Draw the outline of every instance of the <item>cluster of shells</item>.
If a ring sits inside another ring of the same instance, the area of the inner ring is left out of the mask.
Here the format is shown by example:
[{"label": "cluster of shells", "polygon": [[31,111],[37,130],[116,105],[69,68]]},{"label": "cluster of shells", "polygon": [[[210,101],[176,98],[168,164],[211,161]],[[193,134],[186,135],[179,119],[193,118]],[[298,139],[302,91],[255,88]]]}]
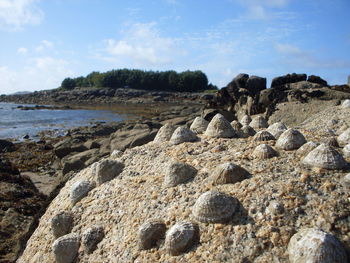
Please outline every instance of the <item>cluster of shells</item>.
[{"label": "cluster of shells", "polygon": [[[258,144],[251,154],[253,158],[266,159],[280,156],[278,151],[296,151],[297,155],[301,156],[301,165],[329,169],[344,169],[349,166],[340,153],[328,143],[307,142],[303,134],[295,129],[288,128],[282,123],[276,123],[268,126],[267,121],[261,116],[253,118],[247,115],[239,121],[228,122],[222,114],[216,114],[210,122],[200,117],[196,118],[190,127],[176,127],[168,123],[159,129],[153,143],[168,143],[173,146],[186,142],[195,142],[201,140],[200,133],[205,138],[246,138],[254,136],[251,143]],[[168,229],[162,218],[151,218],[141,225],[138,232],[138,246],[140,250],[146,250],[163,246],[170,255],[175,256],[185,253],[200,244],[200,223],[213,224],[219,223],[224,224],[233,220],[240,209],[241,205],[236,197],[216,190],[209,190],[198,197],[192,208],[192,215],[193,221],[178,221]],[[86,253],[92,253],[104,236],[103,226],[97,226],[87,229],[81,236],[77,233],[72,233],[74,222],[74,215],[69,211],[61,211],[51,219],[52,233],[56,239],[52,246],[56,261],[60,263],[71,263],[76,259],[81,243]],[[338,240],[329,233],[325,233],[317,229],[307,229],[297,233],[292,237],[288,249],[290,262],[346,262],[346,252]],[[93,181],[79,181],[72,185],[70,196],[72,206],[76,205],[94,189],[118,176],[124,168],[124,164],[115,160],[105,159],[92,165]],[[252,177],[250,172],[243,167],[231,162],[226,162],[212,169],[208,179],[212,186],[223,184],[233,184]],[[163,186],[167,188],[175,187],[180,184],[185,185],[197,175],[197,169],[186,163],[172,160],[166,165]],[[338,145],[344,147],[343,154],[348,156],[350,151],[350,129],[347,129],[335,139]],[[269,209],[279,213],[284,210],[277,204],[271,203]],[[350,184],[348,179],[345,184]]]}]

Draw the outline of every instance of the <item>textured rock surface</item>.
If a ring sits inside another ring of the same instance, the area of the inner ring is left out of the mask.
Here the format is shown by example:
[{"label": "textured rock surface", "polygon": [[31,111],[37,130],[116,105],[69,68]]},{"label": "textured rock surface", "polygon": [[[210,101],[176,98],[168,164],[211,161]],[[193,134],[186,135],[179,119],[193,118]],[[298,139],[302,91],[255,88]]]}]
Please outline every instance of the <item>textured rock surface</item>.
[{"label": "textured rock surface", "polygon": [[346,130],[340,134],[337,138],[338,144],[341,146],[343,146],[350,143],[350,128]]},{"label": "textured rock surface", "polygon": [[307,262],[328,263],[334,262],[335,263],[344,263],[348,262],[346,252],[344,248],[340,242],[332,235],[321,230],[309,228],[301,230],[292,237],[289,243],[288,248],[289,259],[291,263]]}]

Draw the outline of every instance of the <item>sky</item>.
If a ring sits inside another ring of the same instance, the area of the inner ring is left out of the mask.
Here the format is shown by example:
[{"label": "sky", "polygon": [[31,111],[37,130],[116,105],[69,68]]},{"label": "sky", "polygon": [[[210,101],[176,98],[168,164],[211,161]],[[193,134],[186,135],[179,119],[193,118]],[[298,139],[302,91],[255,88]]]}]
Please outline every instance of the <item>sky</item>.
[{"label": "sky", "polygon": [[127,68],[147,70],[201,70],[207,75],[210,82],[222,88],[239,73],[245,73],[266,77],[269,83],[273,77],[295,72],[319,75],[332,84],[345,84],[350,73],[350,0],[156,0],[135,0],[131,1],[109,0],[0,0],[0,94],[7,94],[20,91],[30,91],[57,88],[65,77],[85,76],[93,71],[104,72],[113,69]]}]

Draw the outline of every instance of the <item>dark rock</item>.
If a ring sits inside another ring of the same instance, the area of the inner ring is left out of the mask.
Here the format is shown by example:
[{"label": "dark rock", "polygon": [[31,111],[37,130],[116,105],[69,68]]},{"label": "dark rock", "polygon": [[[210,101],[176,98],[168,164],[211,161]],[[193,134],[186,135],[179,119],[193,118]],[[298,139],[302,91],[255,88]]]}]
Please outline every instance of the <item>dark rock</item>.
[{"label": "dark rock", "polygon": [[64,175],[71,171],[78,171],[86,167],[85,166],[84,162],[79,158],[75,158],[73,155],[72,158],[62,159],[62,167],[63,165],[62,174]]},{"label": "dark rock", "polygon": [[15,146],[12,142],[5,140],[1,140],[0,138],[0,153],[6,152],[10,152],[15,151]]},{"label": "dark rock", "polygon": [[334,85],[330,87],[332,89],[338,91],[350,93],[350,86],[348,85]]},{"label": "dark rock", "polygon": [[69,138],[67,139],[62,141],[54,145],[54,153],[55,153],[57,157],[62,158],[67,155],[73,152],[81,152],[87,150],[87,147],[82,144],[85,142],[77,138]]},{"label": "dark rock", "polygon": [[219,113],[225,117],[225,119],[229,121],[230,122],[234,120],[235,120],[235,115],[233,113],[226,110],[212,109],[204,109],[201,115],[201,117],[208,121],[212,121],[211,120],[215,115]]},{"label": "dark rock", "polygon": [[319,76],[311,75],[309,76],[308,77],[307,81],[310,82],[319,84],[323,86],[328,86],[328,85],[327,81],[326,81]]},{"label": "dark rock", "polygon": [[29,139],[29,135],[28,134],[24,136],[23,139]]},{"label": "dark rock", "polygon": [[288,74],[286,75],[277,77],[273,79],[271,84],[271,88],[275,88],[289,83],[293,83],[301,81],[306,81],[307,77],[307,75],[305,74],[301,74],[291,73],[293,74]]},{"label": "dark rock", "polygon": [[254,95],[259,93],[261,91],[265,89],[266,89],[266,78],[264,78],[256,76],[250,76],[246,84],[246,88],[250,93]]}]

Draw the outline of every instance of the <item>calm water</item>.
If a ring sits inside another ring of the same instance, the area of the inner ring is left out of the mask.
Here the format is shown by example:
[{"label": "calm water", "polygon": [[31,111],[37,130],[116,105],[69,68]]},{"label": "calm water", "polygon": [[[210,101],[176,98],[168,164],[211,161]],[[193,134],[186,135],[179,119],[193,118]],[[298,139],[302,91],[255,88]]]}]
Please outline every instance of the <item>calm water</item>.
[{"label": "calm water", "polygon": [[63,135],[65,129],[74,127],[91,125],[98,122],[103,122],[120,121],[128,118],[129,116],[125,114],[117,114],[117,113],[105,110],[21,110],[16,107],[20,105],[27,106],[35,106],[33,105],[23,104],[1,103],[0,101],[0,139],[9,138],[22,139],[25,135],[29,135],[31,139],[35,139],[39,131],[49,130],[53,136]]}]

